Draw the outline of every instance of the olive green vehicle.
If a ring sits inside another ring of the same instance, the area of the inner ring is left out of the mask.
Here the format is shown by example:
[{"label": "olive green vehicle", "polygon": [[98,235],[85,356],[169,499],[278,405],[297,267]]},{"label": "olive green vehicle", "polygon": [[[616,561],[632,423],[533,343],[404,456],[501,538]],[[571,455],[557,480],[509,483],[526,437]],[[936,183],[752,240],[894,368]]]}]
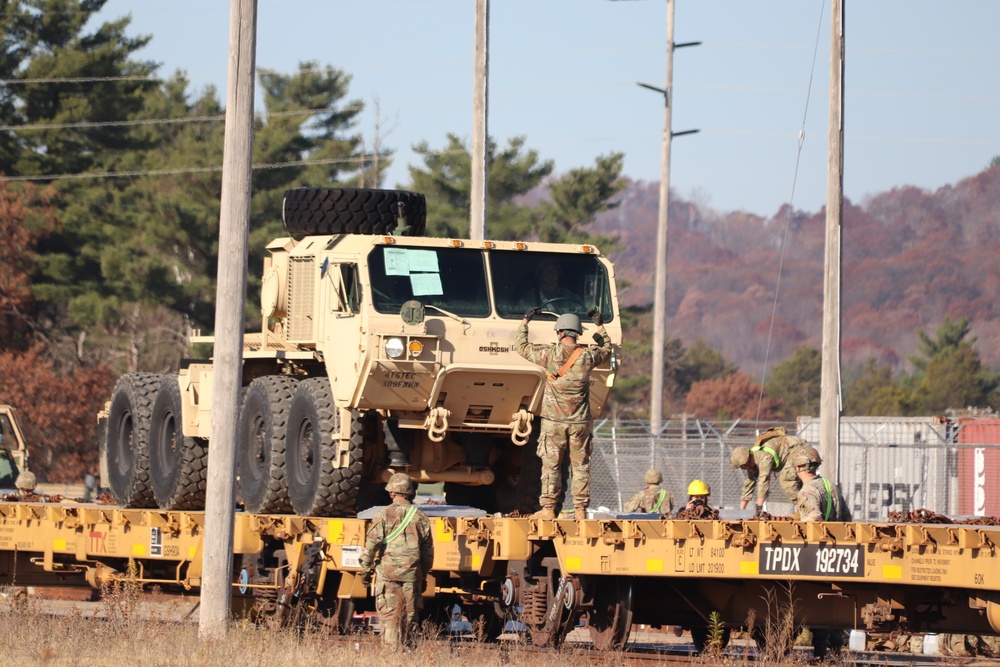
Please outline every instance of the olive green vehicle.
[{"label": "olive green vehicle", "polygon": [[2,404],[0,408],[0,490],[14,490],[17,477],[20,472],[28,471],[28,454],[23,433],[14,410],[10,405]]},{"label": "olive green vehicle", "polygon": [[[528,307],[543,308],[530,327],[533,342],[552,342],[557,315],[574,312],[587,323],[581,342],[589,342],[594,329],[586,313],[598,307],[613,342],[621,341],[613,266],[593,245],[422,238],[426,209],[422,194],[390,190],[299,189],[286,192],[283,221],[288,236],[269,242],[261,281],[262,330],[244,334],[241,411],[238,438],[238,495],[248,512],[346,517],[360,509],[385,502],[384,485],[394,471],[405,471],[418,483],[443,482],[448,501],[506,513],[536,509],[540,471],[534,441],[546,372],[518,356],[512,348],[515,331]],[[116,500],[124,507],[203,509],[213,374],[211,361],[189,361],[174,375],[132,373],[119,379],[103,419],[102,470]],[[593,415],[600,416],[614,381],[616,359],[591,374]],[[539,302],[536,282],[543,263],[559,271],[559,296]]]}]

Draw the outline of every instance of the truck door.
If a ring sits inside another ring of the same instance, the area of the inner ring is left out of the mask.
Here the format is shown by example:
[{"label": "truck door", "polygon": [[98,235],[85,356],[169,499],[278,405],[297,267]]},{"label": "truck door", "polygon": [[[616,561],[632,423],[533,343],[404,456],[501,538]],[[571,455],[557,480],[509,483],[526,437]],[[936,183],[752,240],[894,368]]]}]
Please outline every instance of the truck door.
[{"label": "truck door", "polygon": [[337,405],[341,407],[347,407],[353,395],[360,367],[362,337],[359,312],[360,293],[357,262],[346,260],[326,259],[321,266],[322,287],[321,294],[325,325],[321,335],[324,345],[323,354]]}]

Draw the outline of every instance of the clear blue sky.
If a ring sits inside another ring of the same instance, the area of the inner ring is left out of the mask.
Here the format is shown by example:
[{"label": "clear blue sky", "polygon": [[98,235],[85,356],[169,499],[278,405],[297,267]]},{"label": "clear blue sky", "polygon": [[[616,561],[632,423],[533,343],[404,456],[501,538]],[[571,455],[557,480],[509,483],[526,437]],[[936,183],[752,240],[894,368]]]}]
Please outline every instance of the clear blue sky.
[{"label": "clear blue sky", "polygon": [[[676,0],[675,41],[702,41],[703,45],[675,51],[673,131],[700,128],[700,134],[674,139],[671,178],[673,192],[721,211],[742,210],[770,216],[792,198],[799,132],[805,119],[805,136],[793,202],[797,208],[815,212],[825,203],[830,2],[819,0]],[[934,190],[981,171],[1000,150],[1000,1],[846,0],[845,194],[854,201],[904,184]],[[662,87],[665,79],[666,0],[491,0],[489,133],[502,143],[520,134],[561,172],[592,164],[597,155],[624,151],[626,174],[636,180],[659,181],[662,128],[662,97],[635,85],[639,80]],[[257,66],[291,72],[301,60],[339,67],[353,76],[348,98],[363,100],[369,108],[357,129],[370,139],[374,133],[374,102],[378,100],[384,127],[392,129],[383,142],[398,152],[386,186],[408,184],[407,165],[416,161],[410,146],[425,139],[433,149],[442,147],[449,131],[469,141],[472,125],[473,0],[259,0]],[[213,83],[224,102],[227,68],[229,2],[225,0],[108,0],[102,17],[133,16],[131,34],[152,34],[153,40],[140,55],[160,63],[163,76],[184,69],[197,92]]]}]

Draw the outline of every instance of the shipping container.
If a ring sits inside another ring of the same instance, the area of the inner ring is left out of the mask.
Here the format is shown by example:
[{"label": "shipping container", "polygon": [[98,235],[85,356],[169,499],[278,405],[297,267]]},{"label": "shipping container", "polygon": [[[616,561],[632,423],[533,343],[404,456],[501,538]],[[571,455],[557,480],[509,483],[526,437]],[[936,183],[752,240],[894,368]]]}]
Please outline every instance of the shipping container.
[{"label": "shipping container", "polygon": [[[954,515],[960,512],[955,486],[957,475],[955,459],[957,427],[945,417],[845,417],[840,419],[840,444],[839,453],[841,489],[855,520],[885,520],[891,512],[910,512],[917,509],[927,509],[939,513]],[[814,417],[799,417],[797,434],[811,444],[819,446],[820,420]]]},{"label": "shipping container", "polygon": [[961,418],[959,422],[958,449],[958,492],[959,512],[964,515],[985,516],[1000,516],[1000,441],[1000,418]]}]

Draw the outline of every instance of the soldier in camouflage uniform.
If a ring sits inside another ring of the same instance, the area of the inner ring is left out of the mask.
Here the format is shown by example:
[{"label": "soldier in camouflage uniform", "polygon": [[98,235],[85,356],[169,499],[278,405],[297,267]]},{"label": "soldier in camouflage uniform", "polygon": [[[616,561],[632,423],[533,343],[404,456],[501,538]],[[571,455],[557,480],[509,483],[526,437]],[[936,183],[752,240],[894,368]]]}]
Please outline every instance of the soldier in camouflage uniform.
[{"label": "soldier in camouflage uniform", "polygon": [[789,458],[788,465],[793,468],[802,484],[797,496],[796,507],[800,520],[809,522],[818,521],[843,521],[842,506],[837,490],[831,482],[817,473],[818,466],[823,462],[818,452],[813,446],[797,449]]},{"label": "soldier in camouflage uniform", "polygon": [[568,313],[559,316],[555,324],[558,342],[551,344],[532,344],[528,342],[528,323],[541,309],[533,308],[526,312],[515,337],[515,349],[521,356],[546,369],[548,378],[544,393],[537,451],[542,463],[540,504],[542,509],[533,516],[540,518],[555,518],[555,509],[562,486],[560,465],[568,449],[572,472],[571,491],[576,519],[585,519],[590,497],[590,464],[593,420],[590,411],[589,388],[591,370],[610,358],[612,350],[610,340],[604,328],[601,313],[594,308],[590,314],[598,328],[595,338],[599,343],[596,347],[577,344],[577,339],[582,333],[582,324],[575,314]]},{"label": "soldier in camouflage uniform", "polygon": [[762,511],[762,507],[769,494],[771,472],[779,472],[779,484],[785,493],[790,503],[795,504],[801,484],[793,467],[786,465],[789,456],[798,449],[806,446],[805,441],[795,436],[787,435],[783,427],[772,427],[757,437],[753,447],[739,446],[731,452],[731,463],[734,468],[740,468],[746,471],[747,478],[744,484],[740,505],[740,509],[745,509],[753,500],[756,491],[756,510],[758,514]]},{"label": "soldier in camouflage uniform", "polygon": [[411,479],[404,473],[395,473],[385,487],[392,499],[392,504],[381,509],[373,519],[360,560],[363,580],[366,586],[371,584],[373,569],[376,575],[375,583],[376,607],[382,628],[383,644],[393,648],[411,645],[427,575],[433,565],[433,543],[429,520],[411,501],[414,491]]},{"label": "soldier in camouflage uniform", "polygon": [[672,496],[669,492],[659,486],[662,482],[662,474],[657,470],[651,469],[646,471],[644,478],[646,488],[638,492],[625,504],[623,511],[627,513],[637,512],[644,513],[655,513],[668,514],[672,512],[674,503]]}]

